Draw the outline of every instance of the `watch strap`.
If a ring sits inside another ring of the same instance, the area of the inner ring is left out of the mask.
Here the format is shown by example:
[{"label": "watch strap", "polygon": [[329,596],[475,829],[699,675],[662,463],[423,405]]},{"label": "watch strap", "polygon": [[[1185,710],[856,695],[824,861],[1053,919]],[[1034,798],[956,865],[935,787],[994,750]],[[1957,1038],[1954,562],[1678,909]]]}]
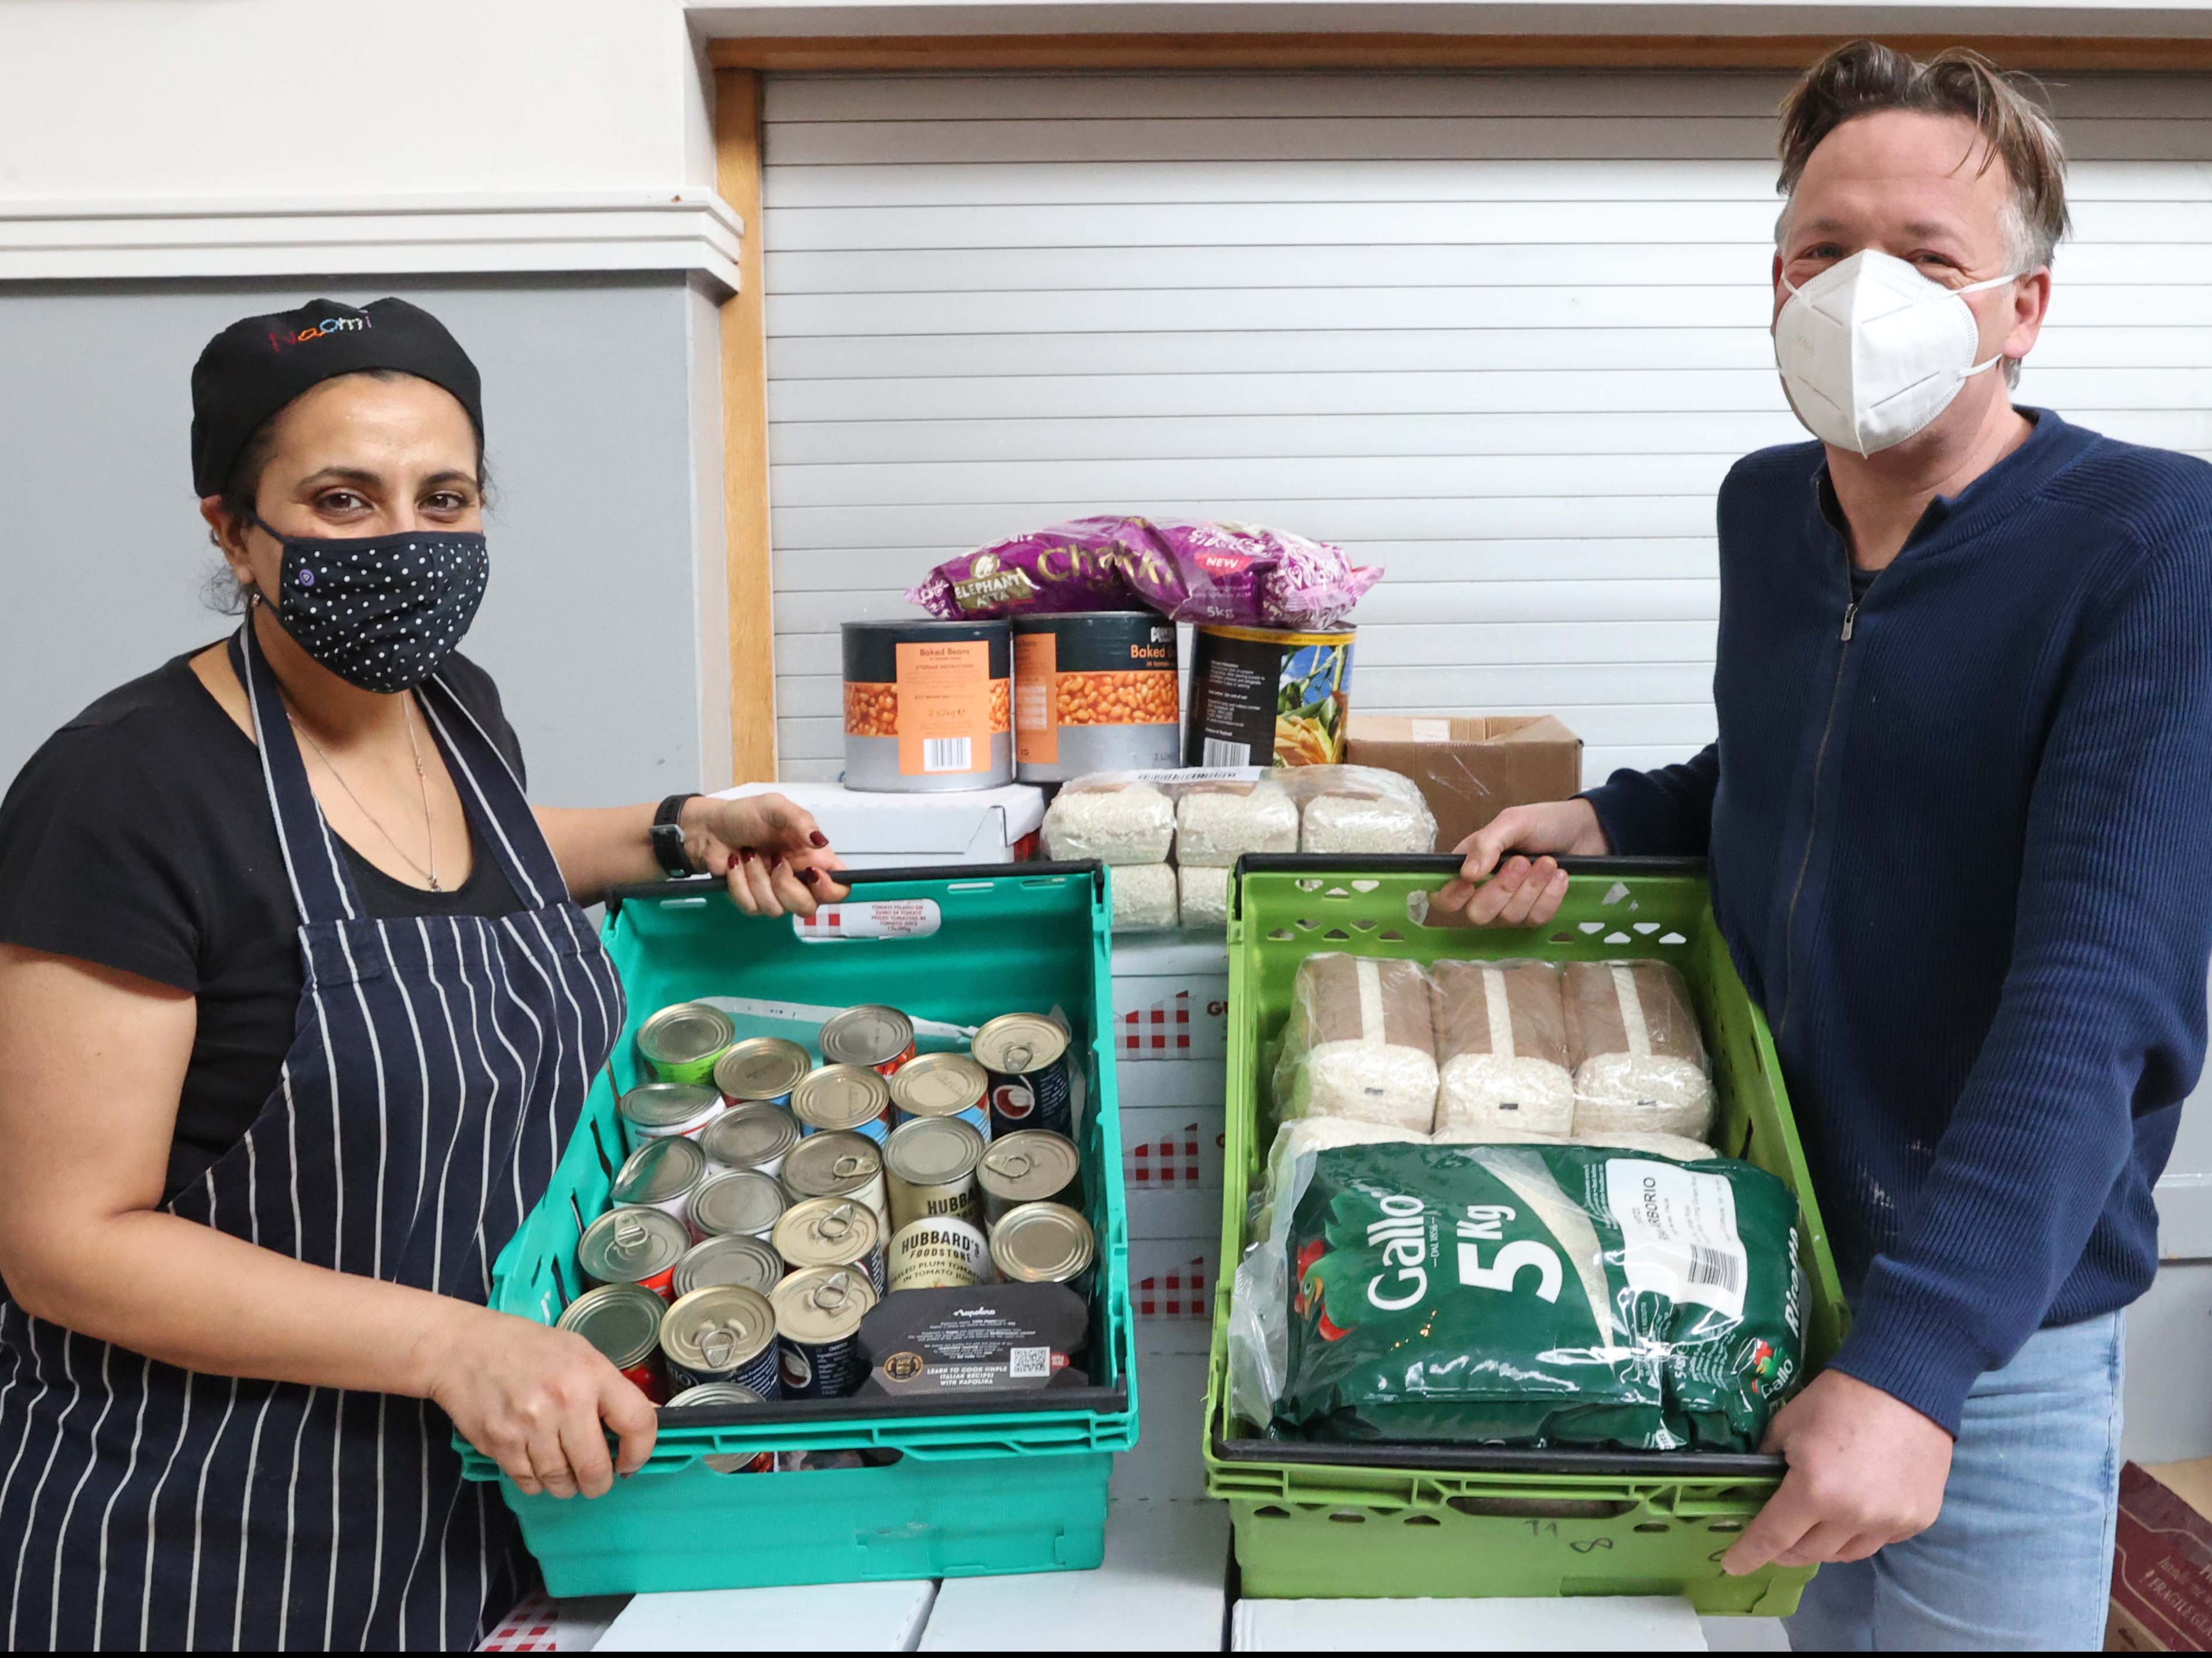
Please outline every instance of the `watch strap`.
[{"label": "watch strap", "polygon": [[697,875],[701,872],[694,865],[688,854],[684,831],[680,824],[680,814],[684,805],[699,796],[696,792],[672,794],[661,802],[648,832],[653,852],[664,873],[672,878]]}]

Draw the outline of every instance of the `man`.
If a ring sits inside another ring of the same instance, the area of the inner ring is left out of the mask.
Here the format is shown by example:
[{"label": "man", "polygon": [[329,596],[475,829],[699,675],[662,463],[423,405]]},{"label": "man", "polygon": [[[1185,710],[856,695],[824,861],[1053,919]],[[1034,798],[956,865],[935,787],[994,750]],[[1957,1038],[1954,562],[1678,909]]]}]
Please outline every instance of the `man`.
[{"label": "man", "polygon": [[1445,897],[1485,923],[1547,922],[1566,880],[1548,853],[1707,853],[1716,912],[1743,978],[1770,1019],[1856,1320],[1835,1362],[1777,1416],[1769,1442],[1790,1466],[1782,1488],[1725,1557],[1728,1570],[1825,1562],[1790,1629],[1797,1646],[2098,1648],[2108,1590],[2120,1418],[2121,1314],[2156,1271],[2155,1181],[2205,1054],[2206,968],[2212,939],[2212,467],[2107,440],[2008,398],[2051,301],[2050,255],[2065,225],[2062,151],[2043,114],[1975,58],[1948,52],[1925,64],[1862,41],[1817,64],[1784,105],[1773,337],[1791,406],[1821,441],[1759,452],[1735,466],[1719,494],[1718,742],[1681,766],[1617,774],[1577,800],[1510,811],[1464,844],[1465,868]]}]

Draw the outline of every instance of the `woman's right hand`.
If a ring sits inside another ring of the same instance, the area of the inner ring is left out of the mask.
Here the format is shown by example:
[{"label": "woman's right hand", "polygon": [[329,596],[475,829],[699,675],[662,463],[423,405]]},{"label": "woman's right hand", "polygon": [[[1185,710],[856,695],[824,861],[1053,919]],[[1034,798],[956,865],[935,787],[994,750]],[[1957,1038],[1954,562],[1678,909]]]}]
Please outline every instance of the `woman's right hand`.
[{"label": "woman's right hand", "polygon": [[[494,1461],[526,1495],[599,1497],[643,1464],[654,1445],[658,1422],[655,1408],[644,1394],[581,1336],[479,1307],[453,1303],[453,1314],[422,1339],[427,1376],[423,1394],[447,1412],[464,1437]],[[619,1453],[611,1457],[605,1436],[610,1430],[619,1439]]]},{"label": "woman's right hand", "polygon": [[1499,860],[1508,851],[1576,856],[1602,856],[1611,849],[1590,802],[1579,799],[1509,808],[1453,849],[1465,857],[1460,874],[1437,894],[1437,905],[1445,910],[1463,909],[1475,925],[1520,927],[1540,926],[1550,921],[1567,893],[1569,878],[1550,855],[1510,858],[1499,868]]}]

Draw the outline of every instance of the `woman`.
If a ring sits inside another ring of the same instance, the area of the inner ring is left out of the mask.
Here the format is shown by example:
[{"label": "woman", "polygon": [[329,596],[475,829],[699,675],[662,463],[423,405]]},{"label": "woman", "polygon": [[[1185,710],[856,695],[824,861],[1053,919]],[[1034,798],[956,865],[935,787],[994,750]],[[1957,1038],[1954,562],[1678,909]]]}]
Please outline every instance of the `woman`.
[{"label": "woman", "polygon": [[194,371],[193,467],[203,513],[248,605],[236,635],[111,692],[47,742],[0,805],[0,1592],[9,1647],[467,1646],[513,1597],[514,1532],[496,1488],[460,1479],[454,1428],[528,1491],[599,1496],[650,1452],[656,1418],[646,1398],[580,1338],[487,1310],[490,1265],[542,1193],[625,1016],[620,986],[578,906],[663,869],[711,872],[749,913],[811,913],[840,865],[807,815],[778,797],[535,813],[524,801],[517,749],[490,679],[453,652],[485,587],[478,375],[437,320],[397,299],[356,309],[328,302],[238,323],[211,342]]}]

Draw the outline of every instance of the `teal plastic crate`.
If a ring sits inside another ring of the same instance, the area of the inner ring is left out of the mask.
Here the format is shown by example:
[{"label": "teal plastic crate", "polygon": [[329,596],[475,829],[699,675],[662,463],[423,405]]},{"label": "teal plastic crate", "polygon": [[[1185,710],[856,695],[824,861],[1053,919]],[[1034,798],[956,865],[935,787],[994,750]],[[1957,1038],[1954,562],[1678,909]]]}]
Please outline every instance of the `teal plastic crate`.
[{"label": "teal plastic crate", "polygon": [[[939,926],[929,936],[802,943],[790,920],[746,917],[711,880],[627,889],[611,902],[603,936],[629,994],[629,1023],[547,1192],[494,1266],[493,1308],[550,1324],[580,1290],[574,1261],[581,1228],[605,1208],[623,1143],[617,1095],[642,1078],[632,1038],[647,1017],[668,1004],[711,995],[831,1005],[882,1001],[922,1018],[972,1026],[1004,1011],[1060,1010],[1069,1020],[1086,1097],[1079,1134],[1087,1206],[1099,1249],[1090,1351],[1092,1388],[1031,1394],[990,1406],[890,1407],[884,1399],[785,1402],[752,1409],[663,1410],[656,1450],[639,1473],[599,1499],[526,1497],[474,1449],[462,1447],[469,1478],[498,1481],[554,1595],[570,1595],[1012,1573],[1095,1567],[1101,1562],[1111,1454],[1134,1443],[1138,1418],[1122,1163],[1112,1049],[1109,914],[1100,866],[1086,864],[855,872],[854,902],[923,901],[937,906]],[[766,1450],[896,1452],[886,1466],[769,1473],[720,1473],[704,1461]]]}]

